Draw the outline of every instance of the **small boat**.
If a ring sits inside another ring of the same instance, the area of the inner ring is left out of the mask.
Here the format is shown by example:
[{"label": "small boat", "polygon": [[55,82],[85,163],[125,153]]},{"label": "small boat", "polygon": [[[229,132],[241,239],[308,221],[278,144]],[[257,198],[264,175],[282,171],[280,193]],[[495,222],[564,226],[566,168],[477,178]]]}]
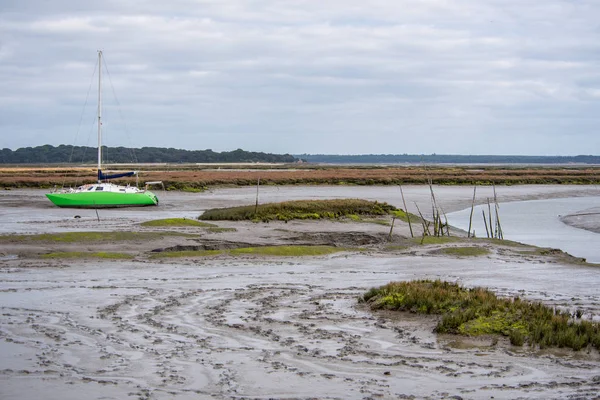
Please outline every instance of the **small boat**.
[{"label": "small boat", "polygon": [[158,205],[159,200],[155,194],[148,190],[148,184],[159,183],[162,182],[149,182],[144,189],[129,185],[125,186],[110,183],[109,180],[128,176],[138,175],[136,171],[109,175],[102,172],[102,96],[101,88],[102,84],[102,51],[98,51],[98,58],[99,71],[98,82],[98,112],[97,116],[98,122],[98,179],[97,183],[84,185],[76,188],[65,189],[51,193],[46,194],[47,198],[54,204],[59,207],[82,208],[111,208],[124,207],[147,206]]}]

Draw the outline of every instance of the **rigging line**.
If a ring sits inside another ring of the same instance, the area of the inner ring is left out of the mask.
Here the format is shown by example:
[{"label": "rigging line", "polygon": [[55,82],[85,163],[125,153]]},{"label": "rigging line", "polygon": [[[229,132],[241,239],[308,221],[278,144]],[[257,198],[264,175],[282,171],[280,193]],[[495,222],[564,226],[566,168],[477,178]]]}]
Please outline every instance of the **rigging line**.
[{"label": "rigging line", "polygon": [[104,56],[103,60],[104,67],[107,73],[108,78],[111,88],[114,97],[117,105],[119,116],[125,128],[126,137],[129,144],[130,155],[134,163],[137,163],[137,159],[135,154],[135,150],[131,144],[131,135],[129,134],[129,130],[126,122],[123,115],[120,103],[115,91],[112,81],[111,75],[107,65]]},{"label": "rigging line", "polygon": [[[97,118],[98,117],[94,116],[92,118],[92,122],[90,126],[87,141],[85,145],[86,146],[82,146],[81,159],[81,164],[85,164],[86,162],[93,163],[94,159],[86,160],[86,156],[87,152],[90,147],[89,145],[90,139],[91,138],[94,131],[94,127],[96,126],[97,122]],[[76,183],[78,184],[80,176],[76,176]]]},{"label": "rigging line", "polygon": [[[80,116],[78,127],[75,136],[74,141],[72,142],[70,155],[68,160],[68,164],[71,164],[74,154],[75,148],[75,144],[79,135],[81,128],[84,115],[87,105],[93,82],[94,77],[96,73],[96,63],[94,63],[94,69],[92,74],[90,78],[90,84],[89,84],[85,100]],[[64,188],[66,180],[67,175],[66,170],[63,176],[63,181],[61,187]],[[76,177],[76,183],[77,181],[77,175]]]}]

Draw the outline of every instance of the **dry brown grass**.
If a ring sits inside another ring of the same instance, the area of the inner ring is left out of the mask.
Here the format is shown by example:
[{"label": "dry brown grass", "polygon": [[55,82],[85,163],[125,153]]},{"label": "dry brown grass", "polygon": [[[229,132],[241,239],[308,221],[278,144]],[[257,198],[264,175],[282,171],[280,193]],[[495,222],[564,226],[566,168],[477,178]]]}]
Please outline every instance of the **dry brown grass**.
[{"label": "dry brown grass", "polygon": [[[530,167],[526,168],[486,167],[477,169],[457,167],[376,167],[294,166],[294,169],[278,169],[252,170],[228,169],[214,170],[210,166],[178,165],[143,165],[140,181],[162,180],[171,189],[197,188],[219,185],[255,185],[259,176],[262,184],[317,184],[380,185],[403,184],[424,184],[430,177],[434,184],[458,185],[475,184],[600,184],[600,168],[590,167],[573,168],[555,167]],[[50,187],[56,185],[76,186],[96,179],[96,171],[94,167],[17,167],[0,167],[0,187]],[[127,179],[119,181],[131,183],[136,179]],[[119,166],[118,170],[125,170],[132,167]]]}]

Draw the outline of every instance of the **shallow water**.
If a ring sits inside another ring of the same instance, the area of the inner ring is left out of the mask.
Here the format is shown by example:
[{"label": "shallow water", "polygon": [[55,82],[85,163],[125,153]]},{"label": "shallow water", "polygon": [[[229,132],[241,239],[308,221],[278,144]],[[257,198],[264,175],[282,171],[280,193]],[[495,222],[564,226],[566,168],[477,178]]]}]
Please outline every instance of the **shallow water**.
[{"label": "shallow water", "polygon": [[[573,227],[562,222],[561,217],[574,214],[591,214],[585,211],[600,206],[600,196],[589,197],[539,200],[500,203],[499,214],[504,238],[510,240],[543,247],[558,248],[569,253],[574,256],[586,258],[589,262],[600,263],[600,234],[591,231]],[[478,237],[486,237],[486,229],[483,221],[482,210],[488,215],[488,209],[487,205],[476,206],[473,215],[473,229]],[[448,219],[450,224],[467,231],[470,211],[471,208],[448,214]],[[496,214],[492,205],[492,215]],[[592,214],[586,218],[595,218]]]}]

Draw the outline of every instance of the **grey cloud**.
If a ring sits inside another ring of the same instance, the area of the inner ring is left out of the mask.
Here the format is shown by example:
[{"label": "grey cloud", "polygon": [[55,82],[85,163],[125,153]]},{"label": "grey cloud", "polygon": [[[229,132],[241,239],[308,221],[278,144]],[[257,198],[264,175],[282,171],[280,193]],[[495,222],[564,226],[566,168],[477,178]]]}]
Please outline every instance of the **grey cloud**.
[{"label": "grey cloud", "polygon": [[[229,150],[240,147],[262,151],[328,153],[397,152],[559,154],[589,153],[595,140],[600,99],[599,36],[600,5],[593,1],[465,0],[453,2],[373,0],[368,7],[358,0],[302,1],[175,1],[92,2],[5,1],[0,9],[0,119],[1,147],[70,143],[77,126],[94,67],[95,49],[104,49],[112,82],[135,143],[145,145]],[[40,129],[43,125],[48,138],[40,143]],[[124,145],[116,134],[109,145]],[[105,105],[116,114],[116,103]],[[113,96],[108,85],[105,98]],[[563,139],[574,134],[579,140]]]}]

